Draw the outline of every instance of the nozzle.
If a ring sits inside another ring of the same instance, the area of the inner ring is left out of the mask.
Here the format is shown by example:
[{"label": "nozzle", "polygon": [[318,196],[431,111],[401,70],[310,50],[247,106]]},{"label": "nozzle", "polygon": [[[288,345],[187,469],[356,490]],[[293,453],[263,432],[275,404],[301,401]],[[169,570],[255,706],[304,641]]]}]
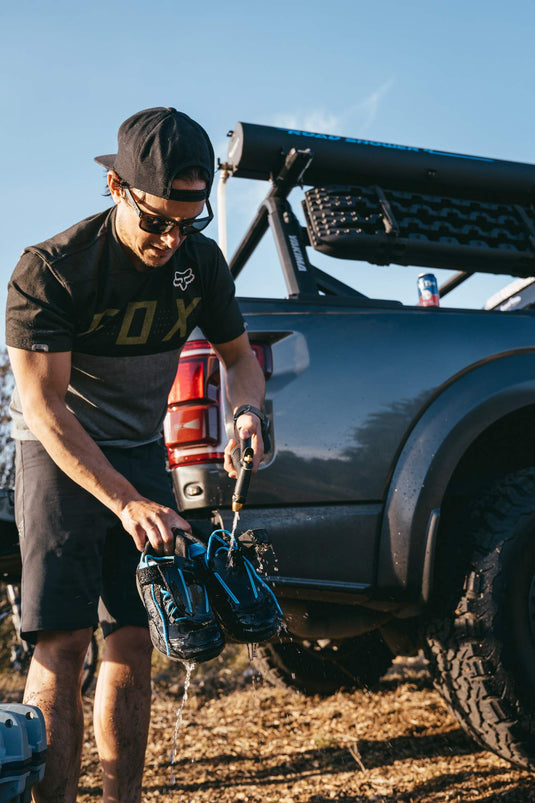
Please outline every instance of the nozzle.
[{"label": "nozzle", "polygon": [[[247,445],[242,451],[239,471],[234,493],[232,497],[232,511],[235,513],[241,511],[246,501],[249,485],[253,467],[254,452],[251,446]],[[250,443],[250,439],[247,441],[243,443]]]}]

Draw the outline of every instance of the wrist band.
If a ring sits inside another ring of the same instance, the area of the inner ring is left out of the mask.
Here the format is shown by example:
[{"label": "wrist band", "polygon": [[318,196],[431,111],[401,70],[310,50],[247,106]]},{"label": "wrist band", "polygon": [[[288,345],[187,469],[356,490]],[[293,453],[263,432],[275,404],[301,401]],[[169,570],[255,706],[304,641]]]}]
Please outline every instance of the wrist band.
[{"label": "wrist band", "polygon": [[252,405],[246,404],[238,407],[234,413],[233,418],[235,426],[238,418],[245,413],[251,413],[255,415],[259,418],[261,425],[261,432],[264,443],[265,451],[269,451],[271,445],[269,433],[270,427],[270,421],[263,411]]}]

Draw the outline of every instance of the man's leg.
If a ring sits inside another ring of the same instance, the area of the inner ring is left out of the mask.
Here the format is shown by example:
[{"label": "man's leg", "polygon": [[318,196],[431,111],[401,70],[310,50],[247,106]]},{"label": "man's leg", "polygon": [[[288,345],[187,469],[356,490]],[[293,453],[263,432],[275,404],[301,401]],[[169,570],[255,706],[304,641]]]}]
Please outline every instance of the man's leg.
[{"label": "man's leg", "polygon": [[104,655],[98,678],[94,710],[94,723],[96,740],[103,771],[103,798],[106,803],[138,803],[141,799],[141,787],[150,716],[151,690],[151,659],[152,647],[148,629],[144,627],[125,626],[106,636]]},{"label": "man's leg", "polygon": [[92,634],[92,628],[74,631],[59,631],[40,633],[28,675],[24,698],[25,703],[38,706],[45,717],[47,736],[47,752],[44,779],[33,790],[33,799],[42,803],[75,803],[78,783],[81,751],[83,737],[83,714],[81,696],[81,676],[85,654]]}]

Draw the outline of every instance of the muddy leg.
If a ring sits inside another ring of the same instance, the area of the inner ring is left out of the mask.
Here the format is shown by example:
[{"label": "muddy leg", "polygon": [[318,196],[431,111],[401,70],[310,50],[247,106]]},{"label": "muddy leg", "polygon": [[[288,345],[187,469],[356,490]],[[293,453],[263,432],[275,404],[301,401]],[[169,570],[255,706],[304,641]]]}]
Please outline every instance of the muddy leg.
[{"label": "muddy leg", "polygon": [[83,713],[81,695],[81,677],[84,658],[92,633],[92,628],[82,630],[45,632],[39,635],[27,680],[24,698],[25,703],[38,706],[44,715],[47,734],[47,752],[44,779],[32,789],[33,799],[41,803],[75,803],[78,783],[83,733]]},{"label": "muddy leg", "polygon": [[103,661],[99,671],[94,708],[94,728],[103,774],[103,798],[106,803],[138,803],[141,799],[141,787],[150,716],[151,676],[151,657],[152,649],[148,629],[138,627],[126,626],[106,637]]}]

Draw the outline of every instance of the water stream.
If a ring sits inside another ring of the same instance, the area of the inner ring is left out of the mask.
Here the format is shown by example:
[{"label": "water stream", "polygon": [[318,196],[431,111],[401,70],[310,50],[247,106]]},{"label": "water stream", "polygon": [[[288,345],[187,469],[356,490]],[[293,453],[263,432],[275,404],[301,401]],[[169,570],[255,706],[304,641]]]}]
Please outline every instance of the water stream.
[{"label": "water stream", "polygon": [[[183,695],[176,712],[176,719],[173,738],[173,746],[170,758],[170,783],[173,787],[176,781],[175,766],[179,749],[179,733],[183,720],[183,714],[188,697],[193,671],[196,665],[194,662],[183,663],[186,672]],[[253,705],[258,705],[257,684],[261,678],[262,672],[256,663],[258,644],[249,642],[246,646],[250,667]],[[239,512],[235,512],[231,534],[228,563],[232,565],[232,552],[236,543],[236,533],[240,516]],[[277,559],[273,548],[270,544],[267,548],[272,554],[275,564],[274,571],[278,572]],[[259,551],[258,557],[260,573],[265,572],[261,556],[265,549]],[[282,628],[286,629],[284,623]]]},{"label": "water stream", "polygon": [[260,706],[257,690],[259,685],[262,681],[262,673],[258,666],[256,661],[258,644],[254,643],[246,643],[247,651],[250,668],[248,673],[251,681],[252,705],[257,708]]},{"label": "water stream", "polygon": [[184,690],[181,702],[176,712],[176,719],[173,740],[173,747],[170,762],[170,781],[171,785],[175,784],[174,764],[175,764],[178,752],[178,736],[181,725],[182,724],[184,708],[188,698],[188,693],[191,681],[192,672],[195,667],[195,662],[188,662],[184,664],[186,671],[186,676],[184,682]]},{"label": "water stream", "polygon": [[254,666],[254,661],[256,657],[258,644],[254,643],[247,643],[246,646],[247,646],[248,658],[251,665]]},{"label": "water stream", "polygon": [[233,525],[232,529],[228,554],[228,561],[227,565],[231,566],[232,562],[232,551],[234,548],[236,541],[236,532],[238,524],[240,518],[240,514],[237,510],[234,514]]}]

